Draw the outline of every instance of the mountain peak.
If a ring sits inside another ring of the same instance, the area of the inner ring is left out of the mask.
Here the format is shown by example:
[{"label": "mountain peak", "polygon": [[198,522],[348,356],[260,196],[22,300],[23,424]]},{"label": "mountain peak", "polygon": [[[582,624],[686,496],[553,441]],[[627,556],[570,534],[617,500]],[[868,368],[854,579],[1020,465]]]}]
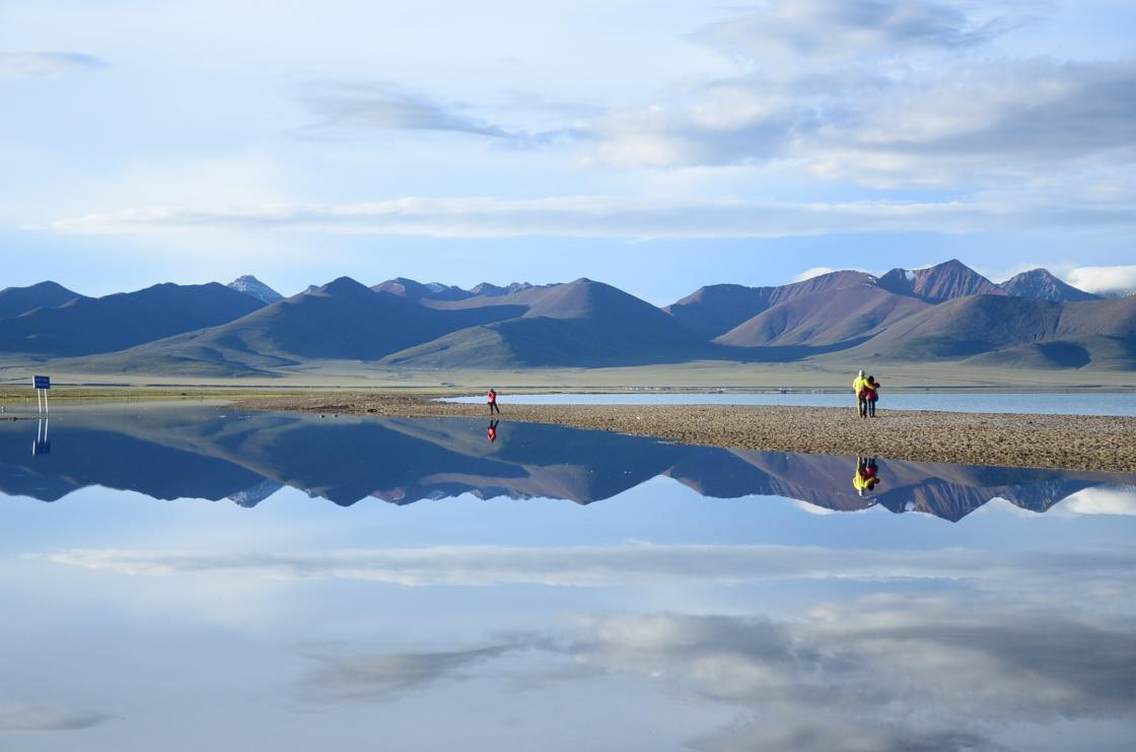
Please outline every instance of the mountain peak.
[{"label": "mountain peak", "polygon": [[248,295],[266,304],[270,304],[282,300],[283,296],[251,274],[241,276],[229,283],[228,287]]},{"label": "mountain peak", "polygon": [[0,319],[16,317],[39,308],[51,308],[61,306],[83,297],[55,282],[48,280],[24,287],[10,287],[0,290]]},{"label": "mountain peak", "polygon": [[474,295],[470,292],[456,286],[451,286],[436,282],[422,283],[412,279],[403,277],[397,277],[373,286],[371,289],[377,292],[384,292],[404,297],[411,300],[417,300],[426,299],[452,301],[463,300]]},{"label": "mountain peak", "polygon": [[999,286],[1012,296],[1033,298],[1055,302],[1067,302],[1099,299],[1099,296],[1086,292],[1066,283],[1044,268],[1036,268],[1018,274],[1003,282]]},{"label": "mountain peak", "polygon": [[317,288],[313,293],[320,293],[328,295],[346,295],[357,294],[361,292],[371,293],[372,291],[366,286],[354,279],[348,276],[341,276]]},{"label": "mountain peak", "polygon": [[878,286],[890,292],[918,298],[933,303],[974,295],[1006,295],[1007,292],[957,259],[951,259],[929,267],[913,270],[894,268],[879,278],[877,282]]}]

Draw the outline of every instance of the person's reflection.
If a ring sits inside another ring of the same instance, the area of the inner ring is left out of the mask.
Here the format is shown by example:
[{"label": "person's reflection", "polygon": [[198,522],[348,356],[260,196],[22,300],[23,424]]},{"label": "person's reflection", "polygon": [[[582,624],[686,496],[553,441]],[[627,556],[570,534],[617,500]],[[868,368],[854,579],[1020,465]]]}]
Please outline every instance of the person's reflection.
[{"label": "person's reflection", "polygon": [[858,457],[855,471],[853,479],[853,485],[859,496],[863,497],[870,492],[880,483],[879,468],[875,457],[868,458],[862,457]]},{"label": "person's reflection", "polygon": [[487,429],[487,438],[492,445],[497,440],[498,430],[498,420],[494,419],[491,420]]}]

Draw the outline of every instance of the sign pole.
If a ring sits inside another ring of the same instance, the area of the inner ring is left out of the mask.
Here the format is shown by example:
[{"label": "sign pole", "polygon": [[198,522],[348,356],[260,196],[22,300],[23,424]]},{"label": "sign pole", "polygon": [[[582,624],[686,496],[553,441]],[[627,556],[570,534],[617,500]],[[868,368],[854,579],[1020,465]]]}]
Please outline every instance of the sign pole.
[{"label": "sign pole", "polygon": [[49,411],[47,392],[51,387],[50,376],[36,375],[33,378],[33,387],[37,393],[37,410],[42,414],[46,415]]}]

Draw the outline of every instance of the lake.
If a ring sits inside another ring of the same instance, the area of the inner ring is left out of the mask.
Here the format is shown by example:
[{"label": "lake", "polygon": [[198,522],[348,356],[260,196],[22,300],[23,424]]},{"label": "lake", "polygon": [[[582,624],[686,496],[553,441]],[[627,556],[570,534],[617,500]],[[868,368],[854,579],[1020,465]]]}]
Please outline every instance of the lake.
[{"label": "lake", "polygon": [[137,408],[63,411],[47,425],[30,420],[0,422],[0,601],[0,750],[370,749],[589,750],[1129,749],[1136,730],[1136,475],[901,462],[890,459],[736,451],[543,425],[460,419],[389,419],[239,412],[227,407]]},{"label": "lake", "polygon": [[[1013,413],[1136,416],[1136,392],[1113,392],[1077,391],[1054,393],[919,392],[890,392],[881,390],[879,409],[916,410],[935,410],[982,413]],[[761,393],[726,392],[692,393],[669,392],[593,394],[571,394],[565,393],[500,395],[500,403],[531,404],[693,405],[747,405],[845,407],[855,406],[850,388],[848,394],[819,392]],[[485,400],[484,394],[442,399],[451,402],[483,404]]]}]

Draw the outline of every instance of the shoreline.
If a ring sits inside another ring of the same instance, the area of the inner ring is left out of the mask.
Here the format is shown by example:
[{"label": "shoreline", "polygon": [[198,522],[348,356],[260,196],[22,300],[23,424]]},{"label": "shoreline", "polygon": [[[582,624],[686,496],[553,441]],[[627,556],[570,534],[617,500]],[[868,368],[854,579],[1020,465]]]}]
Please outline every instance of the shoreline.
[{"label": "shoreline", "polygon": [[[737,449],[845,455],[869,455],[899,460],[974,465],[1044,468],[1136,474],[1136,417],[1074,416],[881,410],[877,419],[859,419],[852,404],[849,408],[711,405],[512,405],[502,400],[502,421],[549,423],[583,429],[604,430],[683,443]],[[444,417],[489,418],[485,405],[432,401],[447,394],[323,394],[319,395],[255,398],[235,401],[236,408],[413,418]]]}]

